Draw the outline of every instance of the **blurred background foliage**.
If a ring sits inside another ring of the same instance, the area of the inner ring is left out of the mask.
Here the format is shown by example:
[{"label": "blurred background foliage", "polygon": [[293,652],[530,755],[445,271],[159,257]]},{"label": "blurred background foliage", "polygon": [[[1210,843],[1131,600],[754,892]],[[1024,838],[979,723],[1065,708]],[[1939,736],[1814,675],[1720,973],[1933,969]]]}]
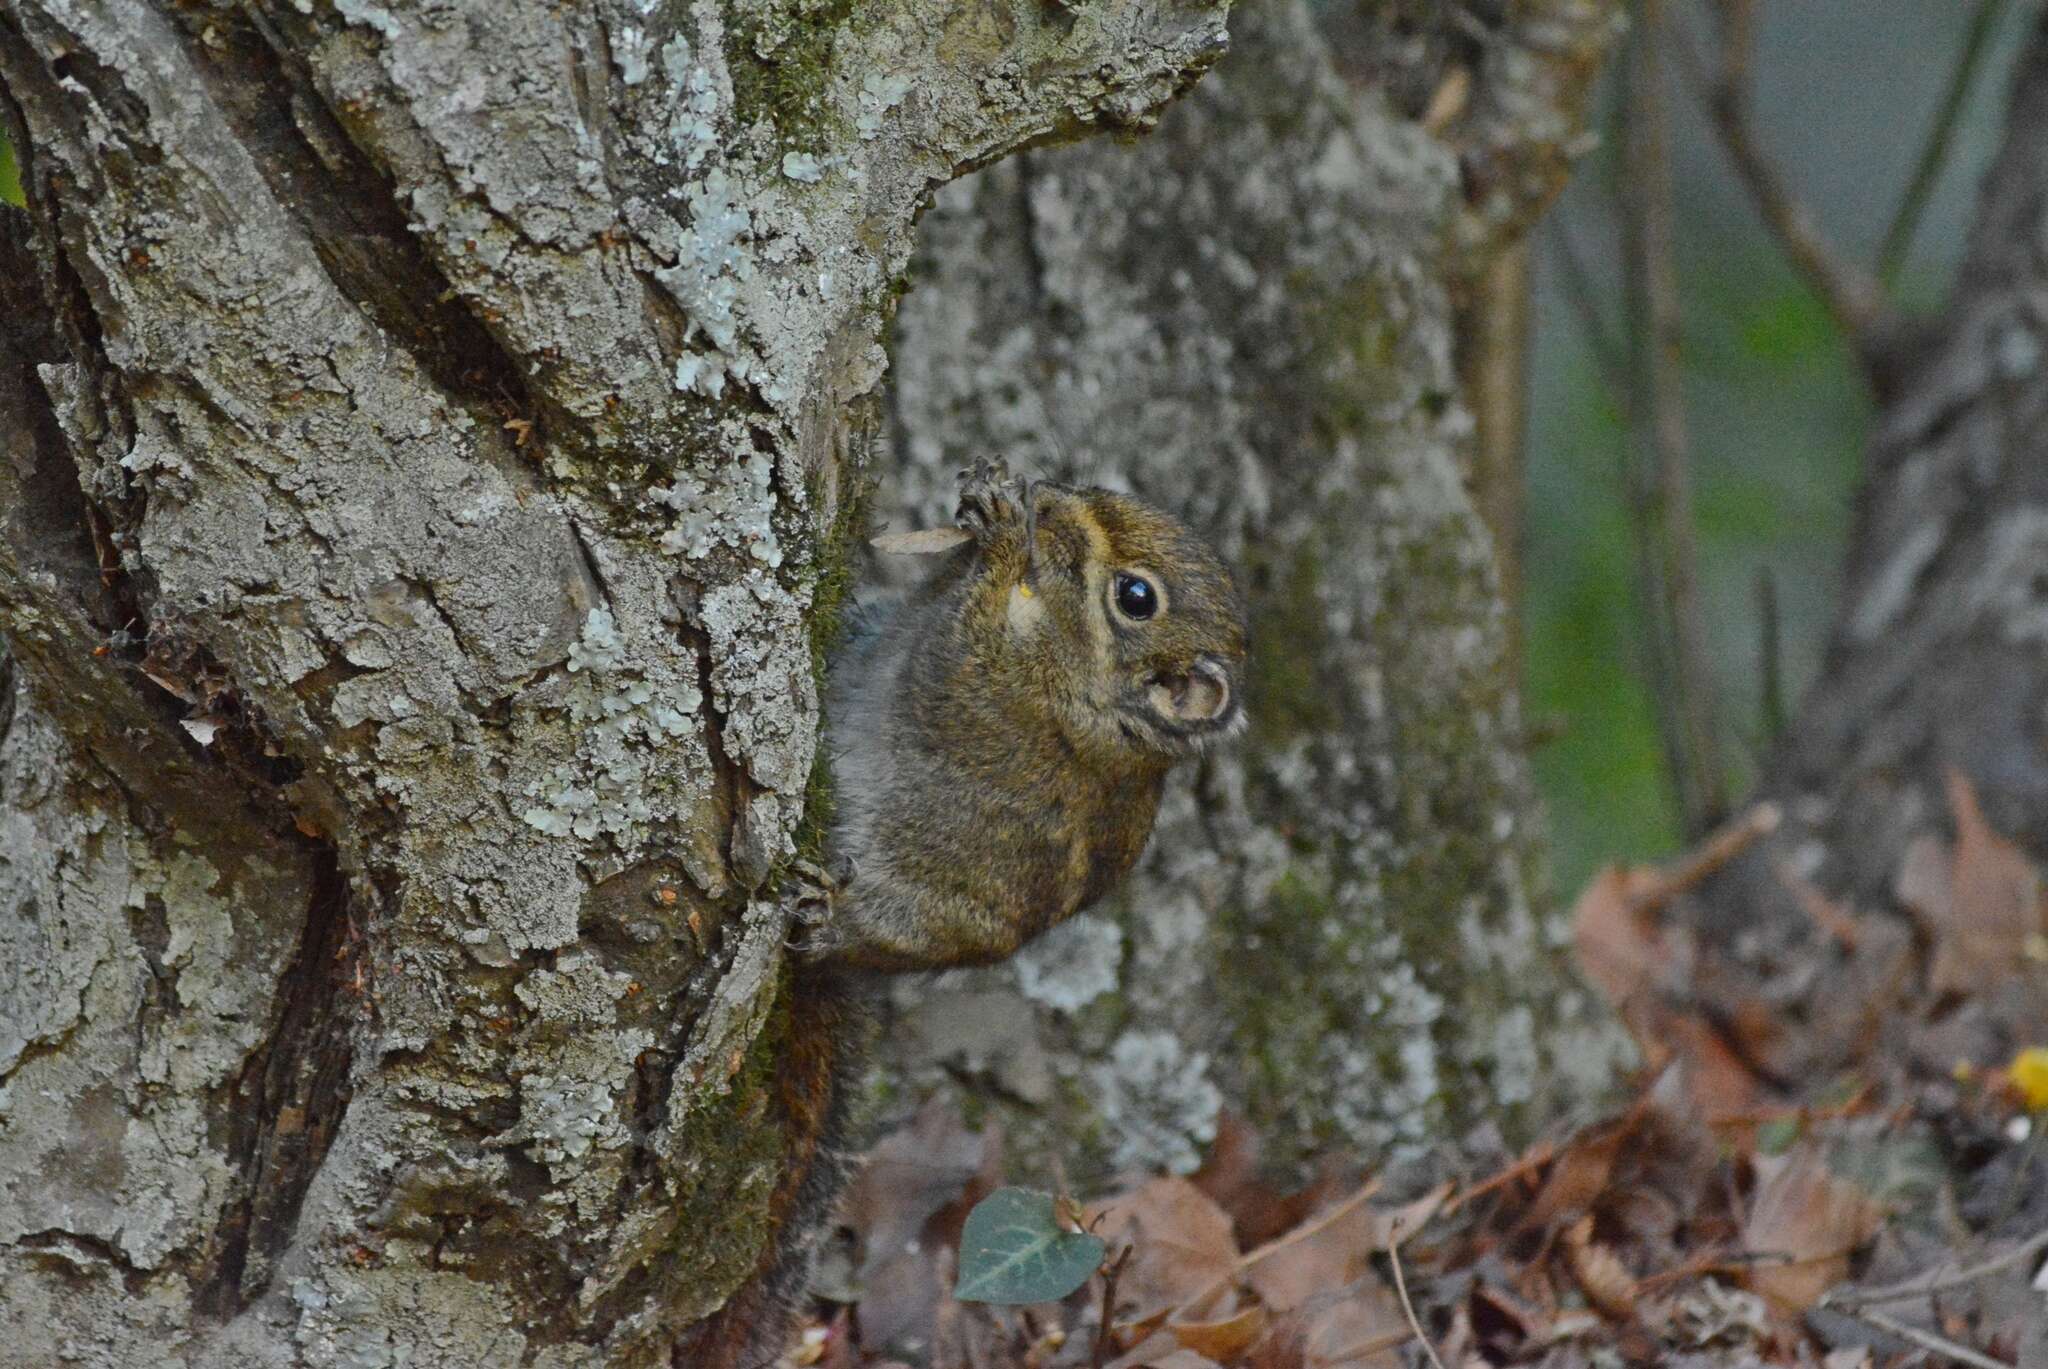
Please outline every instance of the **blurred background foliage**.
[{"label": "blurred background foliage", "polygon": [[[1768,576],[1775,595],[1781,707],[1794,710],[1825,649],[1871,411],[1863,373],[1841,331],[1766,229],[1710,122],[1698,66],[1713,55],[1715,0],[1669,1],[1667,21],[1692,59],[1665,63],[1663,102],[1670,116],[1683,358],[1701,603],[1729,792],[1738,798],[1754,780],[1772,729],[1759,579]],[[1533,755],[1553,826],[1557,890],[1568,898],[1606,861],[1649,859],[1675,851],[1682,835],[1656,727],[1637,591],[1633,527],[1624,473],[1632,457],[1625,405],[1591,340],[1590,314],[1614,343],[1625,335],[1619,240],[1623,96],[1615,62],[1605,78],[1601,140],[1537,235],[1528,441],[1524,619],[1526,712],[1539,743]],[[1870,271],[1975,26],[1983,28],[1978,62],[1892,296],[1902,314],[1926,314],[1944,297],[1967,235],[1979,180],[1996,147],[2012,65],[2040,6],[2027,0],[1758,0],[1752,115],[1758,141],[1839,257]]]},{"label": "blurred background foliage", "polygon": [[[1865,381],[1840,331],[1765,228],[1708,121],[1699,71],[1665,64],[1677,214],[1676,253],[1701,600],[1728,791],[1739,796],[1754,779],[1778,709],[1794,707],[1825,646],[1870,412]],[[1681,826],[1657,729],[1625,472],[1636,455],[1611,364],[1603,368],[1588,319],[1601,319],[1610,344],[1624,333],[1619,238],[1624,84],[1611,68],[1601,97],[1603,136],[1536,237],[1527,442],[1523,620],[1526,709],[1554,835],[1556,887],[1568,898],[1605,861],[1654,859],[1680,846]],[[1893,296],[1909,315],[1941,300],[1968,228],[1978,180],[1994,149],[2012,63],[2042,0],[1763,0],[1757,11],[1754,116],[1758,138],[1836,250],[1872,263],[1974,29],[1983,35],[1979,62]],[[1674,0],[1668,20],[1694,53],[1711,48],[1713,0]],[[1762,582],[1775,600],[1778,698],[1768,698]],[[22,203],[16,158],[0,136],[0,201]],[[1318,7],[1340,33],[1348,0],[1323,0]]]}]

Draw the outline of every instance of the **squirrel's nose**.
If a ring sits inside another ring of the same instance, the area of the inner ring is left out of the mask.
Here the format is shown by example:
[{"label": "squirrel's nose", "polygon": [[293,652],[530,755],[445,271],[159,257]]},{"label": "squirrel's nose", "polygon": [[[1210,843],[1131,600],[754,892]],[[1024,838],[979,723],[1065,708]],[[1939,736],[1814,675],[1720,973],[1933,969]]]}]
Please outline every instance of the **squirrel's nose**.
[{"label": "squirrel's nose", "polygon": [[1235,695],[1229,673],[1221,663],[1209,657],[1201,657],[1196,660],[1185,674],[1174,677],[1167,683],[1167,712],[1178,721],[1199,725],[1214,725],[1227,722],[1235,705]]}]

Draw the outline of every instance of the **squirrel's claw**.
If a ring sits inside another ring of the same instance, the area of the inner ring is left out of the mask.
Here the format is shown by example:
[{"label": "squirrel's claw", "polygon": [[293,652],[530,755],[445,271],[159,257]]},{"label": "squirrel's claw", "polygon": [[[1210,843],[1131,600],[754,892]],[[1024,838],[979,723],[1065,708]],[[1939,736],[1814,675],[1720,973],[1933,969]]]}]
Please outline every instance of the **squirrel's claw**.
[{"label": "squirrel's claw", "polygon": [[837,903],[853,880],[854,870],[851,860],[842,856],[833,859],[829,869],[801,858],[790,861],[780,893],[799,922],[813,925],[829,921]]},{"label": "squirrel's claw", "polygon": [[979,539],[987,537],[999,528],[1015,522],[1022,516],[1022,483],[1010,475],[1005,460],[997,458],[980,460],[974,467],[960,471],[961,492],[955,519],[957,525]]}]

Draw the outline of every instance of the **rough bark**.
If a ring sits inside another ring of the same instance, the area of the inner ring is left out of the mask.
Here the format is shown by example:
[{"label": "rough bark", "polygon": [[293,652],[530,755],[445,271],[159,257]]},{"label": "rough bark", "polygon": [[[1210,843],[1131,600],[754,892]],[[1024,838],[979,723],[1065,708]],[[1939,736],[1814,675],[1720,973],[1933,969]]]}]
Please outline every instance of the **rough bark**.
[{"label": "rough bark", "polygon": [[[1863,1005],[1894,1001],[1900,983],[1926,984],[1931,962],[1899,893],[1906,864],[1920,838],[1952,838],[1951,773],[1971,783],[1992,829],[2015,839],[2038,861],[2048,854],[2048,468],[2039,457],[2048,426],[2048,160],[2048,23],[2037,29],[2018,66],[2003,146],[1984,183],[1977,220],[1951,300],[1918,336],[1879,367],[1884,379],[1846,569],[1843,601],[1818,678],[1804,697],[1762,788],[1786,807],[1784,828],[1720,880],[1692,910],[1700,930],[1736,955],[1720,957],[1731,983],[1712,987],[1730,1002],[1760,992],[1811,1022],[1769,1061],[1791,1093],[1825,1082],[1883,1036],[1886,1057],[1944,1073],[1958,1060],[1998,1061],[2048,1027],[2048,999],[2039,962],[2016,961],[1928,1028],[1899,1014],[1871,1023]],[[1870,914],[1871,931],[1851,955],[1839,950],[1788,887],[1787,873],[1804,876]]]},{"label": "rough bark", "polygon": [[954,470],[990,451],[1050,474],[1129,486],[1170,504],[1212,535],[1248,579],[1254,639],[1250,736],[1177,778],[1149,853],[1123,896],[1027,947],[1011,966],[899,987],[891,1071],[900,1096],[961,1087],[1001,1112],[1013,1145],[1079,1182],[1125,1165],[1192,1168],[1226,1107],[1248,1114],[1282,1166],[1338,1145],[1377,1155],[1449,1154],[1482,1118],[1513,1130],[1607,1083],[1616,1040],[1560,962],[1487,535],[1460,477],[1472,430],[1453,365],[1454,303],[1553,190],[1613,8],[1592,3],[1525,7],[1478,61],[1473,97],[1457,111],[1425,113],[1456,60],[1439,60],[1406,110],[1384,70],[1356,91],[1336,73],[1391,60],[1392,46],[1335,53],[1297,3],[1237,13],[1231,56],[1139,143],[1032,152],[945,191],[925,222],[915,279],[894,330],[890,428],[901,464],[884,476],[876,520],[902,527],[944,516]]},{"label": "rough bark", "polygon": [[0,623],[8,645],[0,803],[0,1363],[652,1364],[759,1265],[785,1126],[773,1092],[783,920],[774,873],[798,840],[818,722],[812,633],[831,617],[839,538],[862,477],[884,325],[929,190],[1016,147],[1144,119],[1221,51],[1221,5],[1139,0],[1087,5],[786,0],[476,4],[292,0],[227,7],[120,0],[10,0],[0,7],[0,112],[22,161],[30,212],[0,211]]}]

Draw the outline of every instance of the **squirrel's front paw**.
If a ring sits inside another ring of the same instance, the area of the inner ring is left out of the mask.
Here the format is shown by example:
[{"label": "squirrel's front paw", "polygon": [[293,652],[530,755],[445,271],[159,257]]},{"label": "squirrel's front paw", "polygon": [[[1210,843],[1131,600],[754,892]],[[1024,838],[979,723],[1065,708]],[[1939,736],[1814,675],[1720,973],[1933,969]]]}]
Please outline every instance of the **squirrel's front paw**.
[{"label": "squirrel's front paw", "polygon": [[979,538],[985,537],[997,529],[1016,522],[1022,515],[1022,482],[1011,476],[1002,458],[980,460],[974,467],[960,471],[961,492],[955,519],[957,525]]},{"label": "squirrel's front paw", "polygon": [[855,876],[855,868],[850,859],[839,857],[831,861],[828,868],[807,860],[796,859],[789,862],[780,890],[781,897],[800,930],[788,948],[813,960],[831,953],[838,940],[835,928],[837,910]]}]

